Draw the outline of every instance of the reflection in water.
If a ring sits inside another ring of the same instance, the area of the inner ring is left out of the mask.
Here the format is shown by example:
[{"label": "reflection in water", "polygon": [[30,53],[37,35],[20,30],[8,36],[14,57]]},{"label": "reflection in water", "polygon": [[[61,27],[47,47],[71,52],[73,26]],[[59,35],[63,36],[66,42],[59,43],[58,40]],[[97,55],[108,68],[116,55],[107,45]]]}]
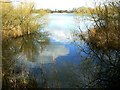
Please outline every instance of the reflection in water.
[{"label": "reflection in water", "polygon": [[[57,57],[67,55],[69,52],[64,46],[60,45],[46,45],[46,48],[45,46],[43,50],[41,53],[40,47],[38,48],[37,49],[38,54],[35,53],[34,55],[32,52],[32,57],[31,55],[28,59],[25,54],[21,53],[15,56],[17,57],[14,58],[17,58],[19,63],[21,62],[24,63],[28,64],[29,67],[29,63],[33,65],[40,64],[46,64],[55,62],[55,60]],[[35,61],[29,62],[31,61],[31,57],[33,61],[34,60]]]},{"label": "reflection in water", "polygon": [[30,87],[28,88],[36,87],[34,88],[41,87],[76,87],[77,84],[74,82],[78,82],[78,78],[75,76],[74,71],[76,74],[77,69],[79,69],[78,65],[79,65],[81,58],[78,52],[77,51],[78,47],[71,43],[73,39],[72,36],[73,31],[77,28],[77,25],[74,19],[75,15],[73,14],[52,14],[48,16],[49,21],[47,26],[43,29],[49,33],[49,38],[44,34],[38,33],[14,39],[10,39],[9,41],[3,41],[3,45],[2,50],[3,51],[2,55],[3,59],[2,58],[3,64],[3,87],[7,88],[12,87],[16,88],[25,87]]},{"label": "reflection in water", "polygon": [[[19,88],[23,87],[24,88],[38,88],[42,87],[49,88],[54,88],[59,87],[64,88],[69,87],[67,88],[73,87],[71,88],[82,87],[91,87],[89,86],[98,87],[100,87],[95,84],[99,82],[98,76],[102,79],[103,79],[110,75],[105,76],[105,72],[112,68],[111,66],[109,67],[103,63],[100,63],[96,57],[95,53],[96,53],[104,59],[107,58],[105,54],[101,54],[104,53],[94,49],[93,50],[95,51],[91,51],[90,44],[88,47],[88,44],[80,39],[78,40],[77,45],[77,46],[72,43],[73,39],[72,34],[74,30],[78,30],[76,26],[80,26],[82,30],[86,30],[86,23],[90,27],[93,22],[92,22],[88,20],[79,20],[82,22],[76,22],[75,16],[76,17],[82,19],[86,18],[82,16],[79,17],[74,14],[50,14],[48,17],[49,21],[47,26],[43,29],[49,33],[49,37],[46,37],[47,35],[39,33],[40,34],[35,34],[18,38],[16,39],[12,39],[3,43],[2,51],[3,51],[2,55],[3,59],[2,58],[3,64],[3,87],[5,87],[5,89],[10,87]],[[102,73],[99,71],[105,71],[104,73],[102,72],[104,75],[99,74]],[[98,79],[98,80],[94,82],[90,82],[95,80]],[[118,63],[117,67],[120,66]],[[111,71],[115,73],[117,72]],[[108,60],[110,59],[105,59]]]},{"label": "reflection in water", "polygon": [[[38,35],[40,34],[34,34],[36,35],[23,36],[25,37],[18,38],[14,40],[15,39],[12,39],[6,42],[3,42],[3,53],[5,50],[5,56],[7,51],[7,53],[10,53],[11,51],[15,54],[14,57],[19,54],[23,54],[28,60],[34,60],[35,56],[33,55],[38,55],[40,50],[42,52],[46,45],[49,44],[49,39],[44,36]],[[39,42],[38,40],[40,39],[45,39],[45,41],[43,42]],[[41,37],[43,38],[40,38]]]},{"label": "reflection in water", "polygon": [[67,42],[71,42],[72,40],[72,31],[75,29],[76,25],[74,21],[74,14],[51,14],[49,17],[50,20],[48,24],[44,29],[46,32],[47,30],[50,35],[50,39],[44,34],[38,33],[40,34],[35,34],[22,37],[14,39],[10,39],[9,41],[3,41],[3,45],[2,50],[3,51],[2,55],[3,59],[2,58],[3,64],[3,87],[7,88],[12,87],[16,88],[25,87],[51,87],[77,87],[75,86],[69,86],[75,82],[72,81],[76,80],[76,79],[73,72],[71,71],[74,71],[73,67],[77,65],[75,64],[80,62],[80,60],[77,51],[77,47],[75,46],[71,43],[65,43]]},{"label": "reflection in water", "polygon": [[[29,65],[33,63],[31,62],[35,62],[36,55],[37,57],[43,50],[46,46],[47,45],[49,44],[49,39],[43,34],[35,33],[35,34],[22,37],[16,39],[12,39],[8,41],[4,41],[3,43],[2,50],[3,51],[2,55],[3,61],[2,59],[3,67],[3,87],[10,88],[8,87],[13,87],[11,86],[13,85],[9,86],[11,84],[15,84],[16,80],[20,81],[19,78],[20,80],[23,76],[23,80],[27,78],[28,80],[28,76],[27,76],[29,72],[28,72],[27,68],[29,68],[25,65],[31,66]],[[37,41],[41,39],[42,40],[44,40],[44,42],[39,42]],[[27,83],[29,81],[23,81]],[[20,63],[21,61],[22,59],[22,63]],[[19,85],[18,86],[22,85],[21,84]],[[22,81],[20,82],[22,83]],[[7,84],[8,82],[8,86]],[[15,87],[17,87],[16,85]]]},{"label": "reflection in water", "polygon": [[43,64],[47,63],[51,63],[54,62],[55,59],[60,56],[64,56],[68,54],[69,52],[67,48],[66,48],[62,45],[56,44],[51,45],[47,46],[44,50],[39,56],[37,62],[39,63],[43,63]]},{"label": "reflection in water", "polygon": [[57,13],[59,14],[55,13],[57,14],[50,14],[48,19],[49,21],[49,23],[47,27],[45,27],[45,30],[49,32],[50,33],[50,37],[55,40],[55,41],[64,43],[67,42],[71,42],[72,40],[72,33],[75,29],[76,25],[76,22],[74,20],[75,14],[61,14]]},{"label": "reflection in water", "polygon": [[[42,63],[43,65],[45,64],[54,63],[56,58],[60,56],[68,55],[69,51],[64,45],[54,44],[56,43],[52,44],[52,42],[50,45],[49,38],[45,36],[47,35],[37,33],[35,34],[26,36],[15,39],[12,39],[8,41],[4,41],[3,44],[3,48],[2,46],[3,52],[2,56],[3,58],[3,87],[7,88],[12,87],[21,87],[21,84],[22,85],[26,83],[26,86],[30,86],[28,84],[32,83],[33,84],[32,82],[37,82],[35,86],[38,84],[39,87],[44,87],[44,85],[43,85],[45,81],[44,75],[43,75],[44,73],[42,69]],[[14,84],[16,84],[15,86],[11,86]],[[16,86],[17,85],[19,86]]]},{"label": "reflection in water", "polygon": [[[68,65],[67,61],[66,63],[63,61],[71,59],[74,63],[74,60],[70,53],[74,53],[75,56],[76,52],[76,49],[72,49],[74,48],[74,46],[70,46],[66,48],[66,45],[62,43],[58,43],[60,42],[61,39],[63,43],[64,42],[67,41],[68,36],[67,35],[71,36],[71,32],[70,31],[72,28],[68,26],[72,26],[73,27],[75,25],[69,25],[70,23],[73,24],[73,16],[67,17],[69,16],[63,15],[64,16],[60,17],[62,15],[57,15],[58,17],[57,19],[54,15],[54,17],[52,17],[48,25],[45,29],[50,35],[51,33],[50,38],[51,41],[49,41],[49,38],[44,34],[39,33],[38,35],[37,33],[35,34],[26,36],[14,39],[10,39],[9,41],[3,41],[2,51],[3,51],[2,55],[3,59],[2,58],[3,64],[3,87],[7,88],[12,87],[16,88],[23,87],[65,87],[67,86],[68,88],[68,84],[63,83],[68,81],[62,76],[64,75],[66,71],[64,69],[66,68],[67,70],[67,67],[64,68],[64,63],[66,67]],[[69,75],[67,71],[66,75],[67,76]],[[55,20],[58,19],[61,18],[60,20]],[[56,42],[57,39],[59,42]],[[68,50],[73,50],[71,51]]]}]

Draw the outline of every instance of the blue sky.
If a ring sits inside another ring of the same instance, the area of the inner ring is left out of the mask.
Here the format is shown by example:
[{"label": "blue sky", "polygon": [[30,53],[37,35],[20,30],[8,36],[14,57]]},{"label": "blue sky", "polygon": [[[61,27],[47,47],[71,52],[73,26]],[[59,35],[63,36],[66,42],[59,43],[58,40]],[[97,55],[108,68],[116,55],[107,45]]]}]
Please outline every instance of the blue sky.
[{"label": "blue sky", "polygon": [[99,2],[108,1],[106,0],[11,0],[14,1],[18,1],[22,2],[27,1],[31,1],[35,2],[35,7],[37,8],[50,9],[54,10],[57,9],[66,10],[67,9],[68,10],[74,8],[80,7],[83,6],[88,7],[86,6],[90,7],[94,7],[95,3],[95,1]]}]

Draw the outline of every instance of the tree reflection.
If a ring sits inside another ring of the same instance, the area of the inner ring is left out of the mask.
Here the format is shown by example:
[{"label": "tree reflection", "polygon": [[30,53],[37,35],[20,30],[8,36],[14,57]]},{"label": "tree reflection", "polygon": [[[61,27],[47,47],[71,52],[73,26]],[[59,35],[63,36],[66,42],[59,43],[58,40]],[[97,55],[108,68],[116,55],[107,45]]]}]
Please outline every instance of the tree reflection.
[{"label": "tree reflection", "polygon": [[3,88],[23,88],[21,87],[26,88],[32,88],[37,87],[36,81],[34,77],[30,76],[29,71],[26,71],[28,70],[24,68],[24,65],[20,65],[23,67],[19,68],[19,66],[16,66],[16,62],[19,61],[20,56],[18,55],[23,55],[26,57],[22,59],[26,59],[25,58],[28,60],[32,62],[34,62],[35,56],[39,55],[44,49],[49,43],[49,38],[48,38],[46,33],[43,34],[39,33],[33,33],[35,34],[25,35],[25,36],[14,39],[10,39],[9,41],[3,41],[2,44],[3,42],[2,49],[2,71],[3,77],[2,75],[3,79],[2,81],[3,83]]}]

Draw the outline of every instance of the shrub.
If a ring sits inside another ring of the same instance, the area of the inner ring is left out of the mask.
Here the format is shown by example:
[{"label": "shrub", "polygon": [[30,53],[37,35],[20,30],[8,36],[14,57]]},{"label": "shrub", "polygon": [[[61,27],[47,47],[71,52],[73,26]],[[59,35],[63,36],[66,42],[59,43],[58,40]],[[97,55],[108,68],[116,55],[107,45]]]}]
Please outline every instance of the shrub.
[{"label": "shrub", "polygon": [[38,23],[38,18],[42,17],[45,13],[41,12],[41,14],[38,14],[34,15],[33,11],[35,10],[34,7],[34,3],[26,3],[28,2],[21,3],[16,7],[13,6],[11,2],[3,2],[1,3],[2,9],[2,29],[3,39],[5,38],[16,37],[21,36],[25,34],[29,34],[37,31],[40,27],[41,26],[39,22]]}]

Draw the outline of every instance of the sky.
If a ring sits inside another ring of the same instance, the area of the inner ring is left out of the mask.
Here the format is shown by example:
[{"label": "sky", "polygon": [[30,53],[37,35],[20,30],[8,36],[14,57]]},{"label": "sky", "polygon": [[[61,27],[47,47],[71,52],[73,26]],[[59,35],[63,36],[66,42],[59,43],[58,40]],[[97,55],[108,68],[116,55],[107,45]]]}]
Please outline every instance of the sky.
[{"label": "sky", "polygon": [[87,6],[87,4],[88,2],[90,7],[91,6],[91,2],[90,1],[92,0],[34,0],[36,3],[37,1],[36,6],[38,8],[44,8],[57,9],[62,9],[63,10],[68,9],[68,10],[73,8],[83,6]]},{"label": "sky", "polygon": [[[16,2],[17,1],[23,2],[26,1],[31,1],[35,2],[35,8],[40,9],[38,8],[49,9],[56,10],[54,9],[63,10],[70,10],[74,8],[82,7],[83,6],[88,7],[86,6],[90,7],[94,7],[95,5],[95,1],[100,2],[107,1],[107,0],[11,0]],[[108,1],[112,1],[113,0],[109,0]]]}]

